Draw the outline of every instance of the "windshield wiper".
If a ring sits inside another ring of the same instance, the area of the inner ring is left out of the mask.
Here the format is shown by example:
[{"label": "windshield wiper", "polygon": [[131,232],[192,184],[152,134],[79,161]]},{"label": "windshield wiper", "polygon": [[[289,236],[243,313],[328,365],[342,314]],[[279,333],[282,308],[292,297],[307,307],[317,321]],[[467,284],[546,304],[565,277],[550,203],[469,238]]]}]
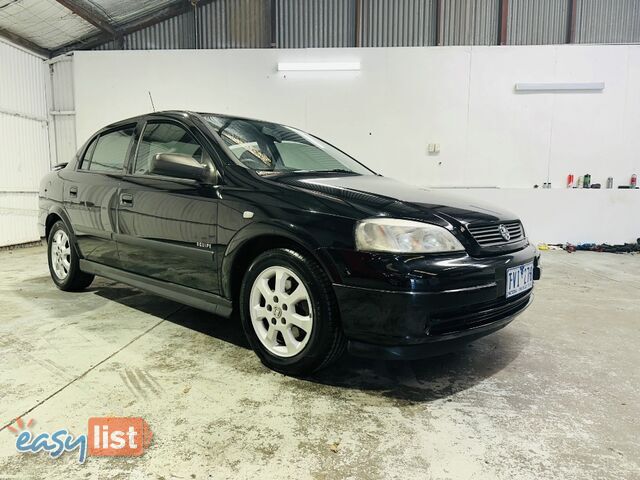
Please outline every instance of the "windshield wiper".
[{"label": "windshield wiper", "polygon": [[345,173],[359,175],[359,174],[353,171],[345,169],[335,168],[337,169],[319,170],[293,170],[289,172],[296,173]]},{"label": "windshield wiper", "polygon": [[345,169],[335,168],[337,169],[323,170],[319,170],[319,172],[336,173],[346,173],[357,174],[357,173],[351,170]]}]

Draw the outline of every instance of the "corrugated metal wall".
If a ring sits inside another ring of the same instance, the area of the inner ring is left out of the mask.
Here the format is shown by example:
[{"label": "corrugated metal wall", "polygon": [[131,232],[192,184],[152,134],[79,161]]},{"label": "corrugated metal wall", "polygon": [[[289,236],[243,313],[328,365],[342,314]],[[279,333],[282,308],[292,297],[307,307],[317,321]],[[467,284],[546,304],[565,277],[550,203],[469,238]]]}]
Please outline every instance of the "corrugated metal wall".
[{"label": "corrugated metal wall", "polygon": [[497,45],[498,37],[500,17],[500,0],[447,0],[442,2],[441,21],[441,32],[440,45]]},{"label": "corrugated metal wall", "polygon": [[46,71],[42,59],[6,43],[0,42],[0,110],[0,143],[2,150],[0,157],[0,165],[2,172],[0,179],[0,246],[22,243],[37,240],[38,236],[36,225],[39,180],[49,169],[49,144],[45,85]]},{"label": "corrugated metal wall", "polygon": [[355,0],[276,0],[276,45],[281,48],[337,47],[355,47],[355,23],[356,8]]},{"label": "corrugated metal wall", "polygon": [[364,47],[407,46],[427,46],[436,44],[435,30],[436,0],[399,0],[395,2],[389,2],[385,0],[362,0],[360,15],[361,22],[360,45]]},{"label": "corrugated metal wall", "polygon": [[[208,49],[227,48],[266,48],[271,46],[270,0],[219,0],[208,4],[194,11],[188,12],[125,36],[123,40],[124,49],[129,50],[158,49],[185,49],[204,48]],[[120,49],[115,41],[97,47],[98,50],[109,50]]]},{"label": "corrugated metal wall", "polygon": [[[269,0],[225,0],[206,5],[200,12],[200,34],[202,48],[262,48],[271,46],[271,6]],[[220,23],[224,22],[224,35],[216,37],[215,31],[208,28],[212,23],[210,19],[218,18]]]},{"label": "corrugated metal wall", "polygon": [[[128,50],[180,49],[192,49],[196,48],[196,43],[195,18],[193,12],[188,12],[127,35],[123,38],[123,49]],[[121,49],[116,41],[112,41],[95,48],[98,50],[116,50]],[[215,23],[210,23],[208,30],[213,31],[217,30]]]},{"label": "corrugated metal wall", "polygon": [[[274,0],[275,17],[272,30],[271,0],[216,0],[197,9],[125,36],[123,49],[253,48],[267,48],[273,46],[281,48],[344,47],[375,47],[449,45],[498,45],[501,0],[441,0],[439,39],[436,39],[436,22],[437,0]],[[576,43],[640,43],[640,0],[576,0]],[[570,0],[509,0],[506,44],[521,45],[566,43],[570,29],[569,20]],[[96,48],[100,50],[120,49],[115,41]],[[359,39],[356,27],[360,23]]]},{"label": "corrugated metal wall", "polygon": [[576,16],[576,43],[635,43],[640,42],[640,2],[636,0],[578,0]]},{"label": "corrugated metal wall", "polygon": [[145,49],[191,49],[196,48],[195,35],[195,23],[193,13],[188,13],[170,19],[152,26],[133,33],[125,37],[124,42],[125,49],[138,50]]},{"label": "corrugated metal wall", "polygon": [[561,44],[567,42],[569,27],[569,18],[570,0],[509,0],[509,13],[507,21],[507,44],[518,45],[547,44]]}]

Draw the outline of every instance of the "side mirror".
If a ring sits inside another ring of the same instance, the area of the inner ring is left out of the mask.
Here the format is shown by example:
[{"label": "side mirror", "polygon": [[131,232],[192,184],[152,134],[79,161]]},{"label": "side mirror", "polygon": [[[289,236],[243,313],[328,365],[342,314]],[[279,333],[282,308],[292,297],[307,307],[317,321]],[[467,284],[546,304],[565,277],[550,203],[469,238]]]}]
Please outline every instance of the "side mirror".
[{"label": "side mirror", "polygon": [[158,153],[151,158],[150,173],[171,177],[190,179],[200,181],[204,181],[209,180],[210,175],[208,166],[202,164],[192,157],[188,155],[175,153]]}]

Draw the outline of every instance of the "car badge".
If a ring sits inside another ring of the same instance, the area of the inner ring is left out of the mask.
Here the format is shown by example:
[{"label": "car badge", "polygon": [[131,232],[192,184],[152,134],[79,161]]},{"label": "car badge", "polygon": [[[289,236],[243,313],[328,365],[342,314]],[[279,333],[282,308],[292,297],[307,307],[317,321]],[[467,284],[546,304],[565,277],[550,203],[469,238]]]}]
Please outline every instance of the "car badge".
[{"label": "car badge", "polygon": [[511,237],[510,233],[507,228],[503,225],[501,223],[498,228],[499,232],[505,241],[509,241]]}]

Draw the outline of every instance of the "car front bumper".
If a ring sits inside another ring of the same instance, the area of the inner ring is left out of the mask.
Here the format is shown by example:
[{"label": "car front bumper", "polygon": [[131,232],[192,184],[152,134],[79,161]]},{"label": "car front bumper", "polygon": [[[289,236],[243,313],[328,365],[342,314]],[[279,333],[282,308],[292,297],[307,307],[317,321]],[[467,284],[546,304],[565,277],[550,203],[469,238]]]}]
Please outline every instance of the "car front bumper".
[{"label": "car front bumper", "polygon": [[333,285],[345,334],[349,340],[349,351],[354,355],[378,358],[407,359],[429,357],[459,348],[474,340],[504,327],[532,303],[533,289],[506,299],[506,269],[534,261],[534,280],[541,276],[539,253],[531,246],[522,250],[499,256],[474,258],[467,255],[406,257],[368,254],[357,251],[358,258],[351,252],[345,256],[344,252],[332,252],[344,281]]}]

